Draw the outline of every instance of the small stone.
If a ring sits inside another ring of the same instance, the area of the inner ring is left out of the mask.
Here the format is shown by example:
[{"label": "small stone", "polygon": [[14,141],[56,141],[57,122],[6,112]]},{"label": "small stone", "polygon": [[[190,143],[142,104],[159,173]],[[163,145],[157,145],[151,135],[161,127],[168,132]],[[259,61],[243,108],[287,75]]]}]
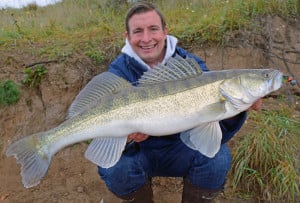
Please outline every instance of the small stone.
[{"label": "small stone", "polygon": [[82,186],[78,186],[80,187],[77,187],[77,192],[79,193],[83,193],[84,192],[84,188]]}]

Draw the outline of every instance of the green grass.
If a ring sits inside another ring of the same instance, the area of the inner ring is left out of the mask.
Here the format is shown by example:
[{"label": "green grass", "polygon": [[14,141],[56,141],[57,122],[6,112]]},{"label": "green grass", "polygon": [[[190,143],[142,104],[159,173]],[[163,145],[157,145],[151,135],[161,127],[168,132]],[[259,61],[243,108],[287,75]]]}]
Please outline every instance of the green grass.
[{"label": "green grass", "polygon": [[299,186],[300,182],[299,169],[299,154],[300,138],[300,120],[292,117],[293,113],[288,107],[278,110],[266,111],[250,114],[250,118],[253,122],[254,127],[253,132],[243,135],[242,140],[238,142],[233,154],[233,163],[231,173],[232,186],[235,190],[247,195],[253,195],[259,199],[271,201],[278,200],[285,200],[285,202],[295,202],[295,198],[299,198]]},{"label": "green grass", "polygon": [[24,85],[30,88],[35,88],[39,87],[40,84],[43,76],[47,73],[47,70],[45,66],[41,65],[37,65],[33,67],[27,67],[24,69],[25,77],[23,81],[22,82]]},{"label": "green grass", "polygon": [[20,92],[19,88],[17,84],[10,80],[5,80],[7,81],[0,81],[0,106],[2,106],[11,105],[17,103],[20,97]]},{"label": "green grass", "polygon": [[[129,5],[118,1],[76,0],[64,0],[63,2],[43,8],[40,8],[32,5],[20,10],[13,9],[0,11],[0,45],[4,47],[15,46],[22,46],[25,44],[37,44],[39,49],[33,48],[27,51],[51,59],[72,55],[74,52],[82,51],[93,58],[96,62],[109,60],[115,57],[119,52],[121,47],[124,42],[124,18]],[[251,23],[251,19],[256,16],[268,14],[292,17],[299,15],[299,5],[297,0],[232,0],[228,1],[222,0],[214,0],[210,1],[204,0],[190,2],[183,0],[161,1],[155,0],[156,5],[162,10],[166,17],[170,33],[178,37],[183,46],[189,46],[195,43],[222,43],[225,33],[247,26]],[[96,57],[95,54],[99,53],[101,57]],[[44,51],[39,53],[40,48]]]}]

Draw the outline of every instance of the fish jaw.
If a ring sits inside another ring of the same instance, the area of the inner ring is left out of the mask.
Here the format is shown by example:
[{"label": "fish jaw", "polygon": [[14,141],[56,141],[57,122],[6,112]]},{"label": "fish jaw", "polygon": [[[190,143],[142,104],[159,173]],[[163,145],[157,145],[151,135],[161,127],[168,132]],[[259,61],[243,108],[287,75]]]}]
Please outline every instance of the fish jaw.
[{"label": "fish jaw", "polygon": [[283,73],[279,71],[275,72],[274,73],[274,80],[272,80],[272,83],[270,87],[269,92],[272,92],[277,90],[281,88],[282,87],[282,83]]}]

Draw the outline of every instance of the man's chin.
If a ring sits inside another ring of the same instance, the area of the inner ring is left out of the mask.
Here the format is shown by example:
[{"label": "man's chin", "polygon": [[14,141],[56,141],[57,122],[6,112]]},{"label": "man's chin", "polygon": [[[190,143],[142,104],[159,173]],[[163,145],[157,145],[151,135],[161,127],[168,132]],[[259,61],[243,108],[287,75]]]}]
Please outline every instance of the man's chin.
[{"label": "man's chin", "polygon": [[156,58],[152,56],[153,55],[147,54],[148,55],[142,54],[144,55],[140,55],[140,57],[143,61],[147,62],[148,61],[152,61]]}]

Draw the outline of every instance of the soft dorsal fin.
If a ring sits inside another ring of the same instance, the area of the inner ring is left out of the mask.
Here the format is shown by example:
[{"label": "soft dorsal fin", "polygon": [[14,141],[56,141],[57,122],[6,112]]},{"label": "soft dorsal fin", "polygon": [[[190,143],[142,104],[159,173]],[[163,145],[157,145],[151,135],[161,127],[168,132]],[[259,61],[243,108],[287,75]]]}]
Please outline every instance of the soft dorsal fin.
[{"label": "soft dorsal fin", "polygon": [[195,60],[191,58],[187,58],[185,59],[178,55],[174,56],[176,57],[172,57],[166,62],[165,66],[164,64],[160,64],[156,66],[148,71],[144,73],[140,80],[138,82],[140,85],[155,84],[164,82],[177,80],[184,79],[200,75],[202,74],[202,71],[199,65]]},{"label": "soft dorsal fin", "polygon": [[121,89],[123,89],[131,86],[131,84],[124,79],[112,73],[108,72],[104,72],[96,76],[84,87],[76,97],[69,109],[67,119],[71,118],[81,113],[90,108],[101,101],[102,96],[103,97],[114,93]]}]

